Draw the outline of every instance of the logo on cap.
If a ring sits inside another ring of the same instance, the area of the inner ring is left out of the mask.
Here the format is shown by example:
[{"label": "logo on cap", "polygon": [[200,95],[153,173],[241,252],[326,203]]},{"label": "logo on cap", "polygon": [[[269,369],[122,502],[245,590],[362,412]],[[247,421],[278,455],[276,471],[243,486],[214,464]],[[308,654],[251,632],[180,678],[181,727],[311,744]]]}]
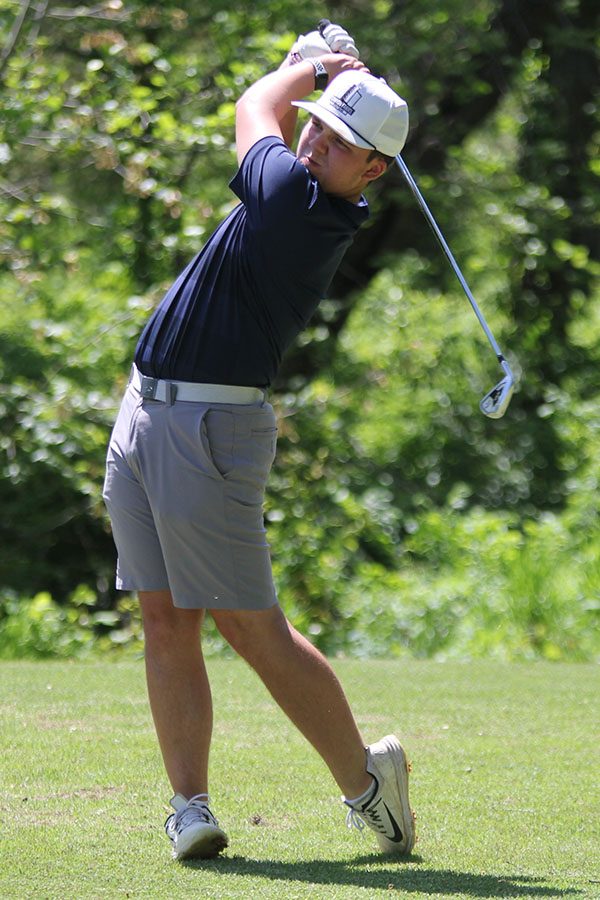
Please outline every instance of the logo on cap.
[{"label": "logo on cap", "polygon": [[353,85],[344,92],[340,97],[332,96],[330,102],[333,107],[345,116],[350,117],[355,113],[357,104],[363,96],[357,86]]}]

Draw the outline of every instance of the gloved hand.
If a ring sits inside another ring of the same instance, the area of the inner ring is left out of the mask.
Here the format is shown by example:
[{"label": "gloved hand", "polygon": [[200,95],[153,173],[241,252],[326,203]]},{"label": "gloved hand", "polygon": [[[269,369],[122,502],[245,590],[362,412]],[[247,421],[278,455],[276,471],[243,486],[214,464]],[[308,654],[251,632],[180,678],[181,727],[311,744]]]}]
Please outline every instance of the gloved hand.
[{"label": "gloved hand", "polygon": [[359,60],[359,52],[351,35],[340,25],[333,23],[329,23],[319,30],[330,51],[340,53],[352,56]]},{"label": "gloved hand", "polygon": [[290,54],[293,58],[307,59],[324,55],[332,52],[330,46],[318,30],[309,32],[307,35],[300,34],[291,49]]},{"label": "gloved hand", "polygon": [[320,30],[312,31],[305,35],[299,35],[290,52],[291,56],[302,59],[320,56],[332,52],[342,53],[359,59],[359,52],[352,37],[342,26],[333,23],[329,23]]}]

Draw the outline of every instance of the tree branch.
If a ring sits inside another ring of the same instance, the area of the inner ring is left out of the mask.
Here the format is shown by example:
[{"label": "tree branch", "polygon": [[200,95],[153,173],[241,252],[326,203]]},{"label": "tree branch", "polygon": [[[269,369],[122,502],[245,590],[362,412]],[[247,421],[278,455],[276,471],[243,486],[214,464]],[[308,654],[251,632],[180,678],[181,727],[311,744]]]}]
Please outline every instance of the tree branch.
[{"label": "tree branch", "polygon": [[53,9],[48,13],[49,17],[65,20],[88,18],[121,22],[126,21],[129,17],[128,11],[118,12],[115,10],[108,10],[101,6],[91,7],[79,6],[73,9],[61,7],[57,7]]},{"label": "tree branch", "polygon": [[14,50],[21,32],[31,1],[32,0],[21,0],[21,5],[5,46],[0,56],[0,77],[1,77]]},{"label": "tree branch", "polygon": [[49,3],[49,0],[42,0],[35,9],[32,24],[27,39],[27,46],[28,48],[25,56],[28,57],[33,53],[43,20],[45,18]]}]

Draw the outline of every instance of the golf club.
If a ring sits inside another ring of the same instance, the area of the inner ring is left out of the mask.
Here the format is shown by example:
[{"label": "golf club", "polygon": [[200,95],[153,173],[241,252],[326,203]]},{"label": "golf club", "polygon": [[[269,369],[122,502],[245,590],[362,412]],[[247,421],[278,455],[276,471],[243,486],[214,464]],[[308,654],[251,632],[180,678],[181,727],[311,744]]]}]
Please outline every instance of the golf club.
[{"label": "golf club", "polygon": [[[510,402],[514,389],[515,382],[513,374],[472,294],[466,281],[451,251],[408,168],[399,153],[394,159],[417,201],[420,208],[445,254],[485,333],[504,372],[504,377],[480,400],[480,409],[486,416],[497,419],[503,416]],[[332,23],[327,19],[322,19],[317,26],[322,36],[326,28]]]},{"label": "golf club", "polygon": [[499,418],[503,416],[508,406],[514,390],[514,376],[471,292],[467,283],[455,259],[417,185],[400,154],[397,154],[395,160],[404,178],[416,199],[421,210],[444,252],[472,307],[505,374],[503,378],[486,394],[480,402],[480,409],[487,416],[491,418]]}]

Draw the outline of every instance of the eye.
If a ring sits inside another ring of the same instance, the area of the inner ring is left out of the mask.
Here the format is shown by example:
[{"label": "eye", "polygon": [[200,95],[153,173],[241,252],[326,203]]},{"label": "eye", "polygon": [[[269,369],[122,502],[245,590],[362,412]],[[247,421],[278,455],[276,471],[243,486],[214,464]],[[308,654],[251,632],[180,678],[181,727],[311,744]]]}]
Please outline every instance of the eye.
[{"label": "eye", "polygon": [[322,124],[320,120],[316,118],[312,118],[311,123],[313,127],[317,130],[322,130]]}]

